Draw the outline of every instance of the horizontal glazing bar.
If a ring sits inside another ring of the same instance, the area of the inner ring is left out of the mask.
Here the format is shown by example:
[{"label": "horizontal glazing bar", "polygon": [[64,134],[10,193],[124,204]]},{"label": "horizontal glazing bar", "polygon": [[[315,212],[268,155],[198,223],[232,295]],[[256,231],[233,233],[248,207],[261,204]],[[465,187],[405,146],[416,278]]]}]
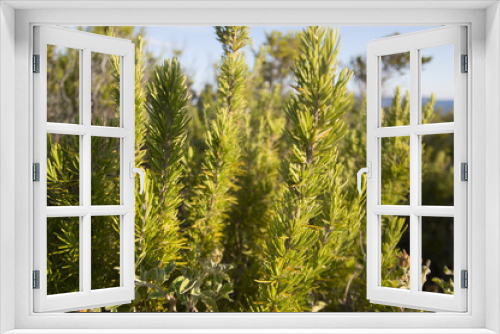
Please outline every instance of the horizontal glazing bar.
[{"label": "horizontal glazing bar", "polygon": [[84,216],[88,214],[95,216],[102,216],[123,215],[128,213],[132,211],[131,207],[120,205],[111,205],[109,206],[93,206],[89,207],[85,206],[78,206],[56,207],[47,207],[46,211],[47,217],[75,217]]},{"label": "horizontal glazing bar", "polygon": [[454,217],[455,211],[454,207],[452,206],[412,206],[412,213],[418,216],[435,217]]},{"label": "horizontal glazing bar", "polygon": [[443,134],[448,133],[454,133],[454,125],[453,121],[448,123],[434,123],[430,124],[418,125],[414,127],[412,127],[412,132],[419,135]]},{"label": "horizontal glazing bar", "polygon": [[122,128],[99,126],[87,126],[75,124],[69,124],[55,123],[47,122],[47,133],[58,134],[80,135],[84,135],[90,132],[91,136],[105,137],[124,138],[128,136],[130,132],[129,130]]},{"label": "horizontal glazing bar", "polygon": [[107,137],[114,137],[118,138],[119,137],[123,138],[128,136],[129,132],[129,130],[122,128],[111,127],[99,126],[90,126],[90,132],[92,136]]},{"label": "horizontal glazing bar", "polygon": [[380,138],[391,137],[409,136],[410,134],[425,135],[439,134],[454,133],[454,125],[453,121],[448,123],[439,123],[425,124],[413,126],[384,127],[377,128],[372,130],[373,135]]},{"label": "horizontal glazing bar", "polygon": [[383,127],[374,129],[372,132],[375,137],[392,137],[409,136],[411,133],[411,127],[409,126],[400,126],[396,127]]},{"label": "horizontal glazing bar", "polygon": [[396,215],[409,216],[411,213],[411,209],[409,205],[378,205],[374,207],[373,211],[375,214],[382,215]]},{"label": "horizontal glazing bar", "polygon": [[104,205],[100,206],[91,206],[90,208],[90,212],[92,216],[104,216],[121,215],[126,214],[132,210],[134,209],[132,207],[132,209],[127,206],[121,205]]},{"label": "horizontal glazing bar", "polygon": [[69,124],[55,123],[47,122],[47,126],[46,128],[48,133],[57,134],[83,135],[85,135],[88,131],[88,127],[83,125],[73,124]]},{"label": "horizontal glazing bar", "polygon": [[80,206],[63,206],[59,207],[47,207],[46,211],[47,217],[76,217],[83,216],[87,215],[89,211],[88,207]]},{"label": "horizontal glazing bar", "polygon": [[378,215],[408,216],[414,214],[418,216],[431,217],[454,217],[454,206],[413,206],[403,205],[399,206],[395,205],[378,205],[374,206],[372,212]]}]

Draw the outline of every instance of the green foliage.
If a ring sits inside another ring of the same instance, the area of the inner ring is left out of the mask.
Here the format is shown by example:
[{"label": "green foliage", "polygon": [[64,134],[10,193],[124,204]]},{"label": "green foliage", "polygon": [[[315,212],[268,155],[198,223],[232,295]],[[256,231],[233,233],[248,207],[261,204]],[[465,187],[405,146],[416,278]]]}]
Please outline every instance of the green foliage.
[{"label": "green foliage", "polygon": [[[157,272],[181,259],[181,251],[186,241],[180,230],[181,221],[177,218],[177,210],[182,201],[180,194],[183,187],[181,181],[183,170],[181,162],[185,148],[187,117],[187,102],[189,98],[185,77],[176,59],[172,59],[158,66],[153,74],[147,90],[146,109],[148,116],[145,145],[148,153],[145,158],[148,169],[144,198],[138,200],[142,208],[140,212],[144,216],[135,217],[139,219],[136,223],[137,250],[139,254],[135,264],[140,270],[142,280]],[[138,284],[139,288],[137,292],[146,302],[138,303],[140,299],[136,298],[135,304],[147,309],[160,307],[165,301],[159,300],[158,296],[151,298],[150,294],[157,292],[146,284]],[[163,297],[171,304],[170,308],[174,307],[174,297],[167,294]],[[152,284],[156,283],[155,279]]]},{"label": "green foliage", "polygon": [[79,218],[47,218],[47,230],[51,232],[47,236],[47,295],[63,293],[74,292],[79,291],[79,228]]},{"label": "green foliage", "polygon": [[241,149],[241,173],[236,180],[237,190],[235,194],[237,205],[232,206],[229,218],[229,223],[226,227],[224,247],[233,251],[224,253],[224,260],[235,265],[232,277],[234,285],[234,297],[239,309],[248,309],[246,296],[255,294],[258,288],[254,279],[257,275],[260,266],[261,252],[267,233],[268,225],[273,213],[273,205],[276,194],[276,185],[279,181],[279,175],[278,170],[281,159],[282,129],[285,124],[283,109],[282,85],[277,84],[273,86],[265,80],[265,76],[261,75],[265,62],[265,54],[262,49],[255,60],[253,70],[247,83],[248,107],[249,112],[245,113],[241,122],[242,134],[240,143]]},{"label": "green foliage", "polygon": [[223,299],[231,301],[230,295],[233,291],[233,287],[228,272],[232,269],[231,265],[220,263],[221,257],[221,253],[215,252],[211,256],[202,260],[198,255],[196,258],[198,262],[196,266],[183,268],[181,270],[181,275],[171,284],[179,297],[179,302],[185,306],[187,312],[199,311],[218,312],[219,308],[217,302]]},{"label": "green foliage", "polygon": [[345,133],[345,127],[340,118],[349,102],[346,86],[351,74],[345,69],[337,75],[337,54],[339,50],[337,31],[329,28],[310,27],[300,34],[301,44],[294,71],[296,93],[285,110],[290,122],[284,132],[291,148],[290,156],[284,162],[280,171],[284,184],[268,234],[265,245],[258,298],[253,302],[256,310],[285,312],[311,310],[313,306],[310,296],[316,283],[335,258],[335,252],[347,238],[342,238],[345,226],[336,225],[339,204],[343,202],[338,192],[329,192],[339,185],[335,146]]},{"label": "green foliage", "polygon": [[382,279],[382,286],[389,287],[410,289],[410,279],[409,275],[410,269],[410,258],[405,249],[401,250],[397,247],[404,234],[407,230],[409,225],[406,218],[394,216],[392,217],[382,217],[382,242],[381,257]]},{"label": "green foliage", "polygon": [[286,83],[287,85],[293,74],[293,68],[298,48],[300,42],[299,35],[292,32],[288,32],[285,34],[280,31],[272,31],[266,34],[266,40],[264,44],[265,50],[259,50],[259,56],[266,56],[262,65],[262,70],[259,72],[264,80],[271,85],[279,84],[283,87]]},{"label": "green foliage", "polygon": [[186,138],[185,129],[188,121],[187,116],[187,103],[189,96],[187,91],[186,80],[176,59],[165,62],[157,68],[148,87],[147,109],[149,120],[146,141],[148,152],[147,166],[153,194],[153,202],[149,204],[156,207],[156,225],[162,227],[153,235],[158,241],[151,246],[158,249],[149,249],[144,253],[159,252],[155,260],[165,264],[178,259],[178,252],[183,243],[182,238],[178,235],[180,222],[177,217],[177,209],[180,205],[182,200],[179,194],[182,188],[181,177],[183,171],[181,162]]},{"label": "green foliage", "polygon": [[[382,168],[382,204],[387,205],[409,205],[410,176],[409,170],[410,166],[410,141],[409,137],[391,137],[382,139],[382,156],[381,160]],[[408,92],[402,101],[399,86],[396,90],[391,106],[382,109],[382,123],[385,126],[400,126],[409,124],[410,106]]]},{"label": "green foliage", "polygon": [[201,251],[201,257],[205,258],[214,251],[222,247],[223,239],[224,221],[231,205],[236,202],[232,191],[235,187],[235,178],[240,172],[240,130],[239,125],[243,110],[246,106],[245,85],[247,68],[241,50],[248,42],[248,27],[216,27],[216,32],[218,39],[222,44],[224,53],[219,68],[219,80],[215,118],[210,121],[206,135],[206,150],[201,172],[201,179],[194,195],[192,210],[188,219],[192,225],[190,232],[193,243],[192,247],[199,247]]},{"label": "green foliage", "polygon": [[92,289],[102,289],[120,286],[120,233],[120,216],[93,216],[91,220],[91,285]]},{"label": "green foliage", "polygon": [[55,135],[47,134],[47,206],[66,206],[79,205],[79,140],[78,136]]},{"label": "green foliage", "polygon": [[75,49],[62,49],[52,45],[47,45],[47,91],[52,93],[47,95],[47,120],[52,122],[79,123],[79,86],[78,84],[80,72],[79,67],[79,51]]},{"label": "green foliage", "polygon": [[444,274],[449,276],[450,277],[447,281],[439,277],[435,277],[431,280],[436,283],[443,292],[443,293],[452,295],[454,292],[454,283],[452,278],[454,274],[453,270],[451,270],[446,266],[444,266]]},{"label": "green foliage", "polygon": [[[400,308],[371,304],[366,299],[366,261],[365,196],[357,193],[355,172],[366,163],[366,98],[354,98],[346,89],[352,72],[338,68],[337,57],[340,47],[338,31],[330,28],[310,27],[296,34],[271,31],[257,50],[251,71],[246,65],[244,49],[250,43],[248,27],[215,27],[223,51],[218,67],[217,88],[207,85],[199,94],[190,88],[191,81],[175,58],[160,62],[146,50],[147,38],[131,27],[94,27],[88,30],[96,33],[133,39],[136,45],[135,88],[135,165],[146,170],[145,193],[139,196],[137,181],[135,231],[136,255],[136,296],[130,304],[94,309],[90,311],[138,312],[361,311],[408,311]],[[50,218],[48,222],[48,290],[50,294],[79,291],[79,218]],[[51,206],[79,205],[79,141],[77,136],[47,135],[47,204]],[[48,88],[48,109],[51,121],[78,123],[78,78],[77,53],[49,47]],[[401,217],[385,217],[382,221],[382,285],[398,288],[409,288],[408,220]],[[92,284],[93,288],[115,286],[119,283],[118,262],[119,220],[115,217],[95,217],[92,221]],[[120,117],[118,113],[120,66],[118,57],[94,53],[92,57],[94,125],[116,125]],[[383,204],[409,204],[409,141],[405,138],[391,138],[384,142],[382,155]],[[453,168],[452,149],[449,137],[427,139],[422,140],[423,179],[439,187],[422,187],[426,199],[449,201],[453,199],[451,173],[442,173]],[[92,204],[115,204],[119,187],[117,164],[119,143],[111,138],[96,138],[92,142]],[[452,270],[437,261],[422,258],[423,282],[437,292],[453,293]],[[382,126],[408,125],[409,120],[409,96],[397,88],[390,104],[382,110]],[[402,54],[386,58],[384,65],[387,78],[406,72],[409,58]],[[434,107],[435,99],[433,95],[421,114],[424,123],[453,121],[453,113],[444,114]],[[363,85],[364,61],[361,56],[354,71],[357,82]],[[439,228],[434,233],[447,233]]]}]

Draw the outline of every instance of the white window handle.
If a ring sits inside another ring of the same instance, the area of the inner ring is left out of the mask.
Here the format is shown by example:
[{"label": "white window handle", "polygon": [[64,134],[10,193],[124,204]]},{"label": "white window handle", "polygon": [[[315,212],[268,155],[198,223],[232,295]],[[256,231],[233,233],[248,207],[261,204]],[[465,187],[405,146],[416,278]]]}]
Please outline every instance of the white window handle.
[{"label": "white window handle", "polygon": [[129,165],[129,175],[131,179],[134,179],[135,173],[139,174],[140,180],[140,189],[139,194],[142,194],[144,190],[145,176],[145,174],[143,170],[139,168],[135,168],[134,166],[134,162],[130,162]]},{"label": "white window handle", "polygon": [[371,162],[368,162],[368,167],[363,168],[358,171],[357,176],[357,188],[360,195],[362,193],[361,186],[361,176],[364,172],[365,173],[367,174],[367,178],[371,178]]}]

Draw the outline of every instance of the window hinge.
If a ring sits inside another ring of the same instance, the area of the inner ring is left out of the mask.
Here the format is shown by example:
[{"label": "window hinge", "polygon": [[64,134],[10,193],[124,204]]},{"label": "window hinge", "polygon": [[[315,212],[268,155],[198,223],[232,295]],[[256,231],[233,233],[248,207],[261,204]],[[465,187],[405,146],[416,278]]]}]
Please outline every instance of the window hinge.
[{"label": "window hinge", "polygon": [[463,289],[467,289],[468,287],[468,271],[466,270],[461,270],[461,288]]},{"label": "window hinge", "polygon": [[40,55],[38,54],[34,54],[33,57],[33,73],[40,73]]},{"label": "window hinge", "polygon": [[33,273],[33,278],[32,276],[33,281],[32,285],[33,289],[40,289],[40,271],[38,270],[34,270]]},{"label": "window hinge", "polygon": [[32,173],[33,173],[32,178],[34,182],[39,182],[40,180],[40,163],[34,163]]},{"label": "window hinge", "polygon": [[468,164],[466,163],[461,163],[461,181],[468,181]]},{"label": "window hinge", "polygon": [[461,57],[461,73],[468,73],[468,55],[462,54]]}]

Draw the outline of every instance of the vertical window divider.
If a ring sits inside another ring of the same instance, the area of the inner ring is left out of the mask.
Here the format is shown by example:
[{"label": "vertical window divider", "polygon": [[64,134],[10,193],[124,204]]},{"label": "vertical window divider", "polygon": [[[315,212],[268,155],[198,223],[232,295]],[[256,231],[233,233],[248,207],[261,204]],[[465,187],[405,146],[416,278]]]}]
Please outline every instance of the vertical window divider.
[{"label": "vertical window divider", "polygon": [[420,161],[420,157],[419,135],[415,134],[414,128],[418,125],[419,121],[418,114],[419,102],[419,53],[417,48],[410,48],[410,125],[411,129],[410,138],[410,228],[410,292],[414,294],[419,291],[419,284],[421,280],[419,259],[420,247],[418,242],[420,219],[414,212],[415,207],[419,205],[420,191],[419,183]]},{"label": "vertical window divider", "polygon": [[91,51],[88,47],[83,50],[83,72],[82,79],[83,95],[82,124],[86,127],[87,131],[83,136],[82,145],[82,155],[80,161],[83,178],[82,186],[83,192],[82,201],[84,206],[87,210],[86,214],[83,218],[83,240],[80,245],[81,249],[81,260],[83,268],[83,273],[81,276],[83,280],[83,291],[90,294],[91,290],[91,217],[90,213],[91,201],[91,136],[90,132],[91,118]]},{"label": "vertical window divider", "polygon": [[[79,216],[79,255],[81,259],[84,248],[84,226],[85,224],[83,216]],[[79,124],[83,124],[84,106],[84,89],[82,83],[79,81]],[[85,195],[83,186],[85,181],[83,173],[81,172],[79,174],[79,206],[84,206],[85,204],[84,199]],[[81,82],[82,80],[84,72],[84,52],[80,48],[79,53],[79,78]],[[84,154],[83,145],[84,135],[79,135],[79,168],[82,172],[83,162],[81,158]],[[83,261],[79,261],[79,291],[84,291],[84,285],[83,281],[84,267]]]},{"label": "vertical window divider", "polygon": [[[120,204],[130,209],[128,214],[121,216],[123,231],[121,235],[123,242],[121,248],[121,272],[122,286],[129,291],[132,298],[135,294],[134,280],[135,274],[135,258],[134,254],[135,234],[135,221],[134,217],[135,197],[135,180],[129,178],[128,161],[135,161],[135,119],[134,114],[135,102],[135,98],[133,93],[135,89],[135,74],[134,70],[135,62],[135,48],[132,48],[130,53],[122,57],[120,62],[121,68],[120,79],[123,92],[132,91],[130,95],[121,94],[121,115],[129,114],[133,116],[124,118],[123,116],[122,125],[128,132],[128,135],[122,138],[123,162],[121,174],[122,178],[123,189],[133,189],[122,196]],[[124,245],[132,245],[132,247],[127,247]]]},{"label": "vertical window divider", "polygon": [[[125,140],[122,136],[120,139],[120,158],[121,162],[120,175],[120,206],[127,204],[126,194],[124,193],[125,185],[128,176],[127,165],[125,150]],[[126,262],[125,253],[125,248],[126,220],[123,215],[119,215],[120,227],[120,243],[119,247],[120,255],[119,257],[120,261],[120,286],[123,287],[125,282],[124,279],[124,273],[128,272],[124,268]],[[120,56],[119,67],[120,72],[119,76],[120,84],[119,83],[120,91],[119,107],[120,119],[120,127],[124,129],[125,125],[124,100],[124,96],[123,92],[125,91],[124,83],[125,67],[124,63],[125,57]]]},{"label": "vertical window divider", "polygon": [[[381,160],[382,148],[381,146],[382,138],[376,138],[376,161],[371,165],[376,166],[377,172],[374,174],[377,175],[375,185],[376,197],[376,201],[375,205],[382,205],[382,172],[381,174],[382,167]],[[381,265],[382,261],[382,215],[376,215],[374,220],[376,223],[377,232],[376,245],[377,249],[376,252],[377,256],[376,263],[377,286],[382,286],[382,270]],[[381,88],[382,61],[382,57],[377,57],[377,75],[376,79],[377,89],[377,105],[376,124],[376,128],[381,128],[382,106],[382,92]],[[368,149],[368,142],[372,142],[367,140],[367,151]],[[367,202],[369,197],[367,193]],[[367,161],[371,161],[369,157]]]},{"label": "vertical window divider", "polygon": [[367,67],[375,70],[373,75],[367,75],[367,138],[366,142],[367,148],[367,162],[371,162],[372,166],[372,178],[367,180],[366,196],[367,210],[366,216],[367,228],[367,246],[366,250],[367,264],[367,296],[369,299],[380,284],[381,278],[380,262],[381,256],[381,250],[378,238],[381,229],[379,216],[375,214],[373,208],[380,204],[380,194],[379,187],[380,181],[379,164],[380,148],[379,139],[373,135],[374,130],[378,128],[380,123],[380,91],[379,87],[380,79],[380,57],[374,54],[370,53],[371,49],[369,47],[367,57]]},{"label": "vertical window divider", "polygon": [[[422,103],[421,82],[422,65],[421,56],[421,49],[415,49],[415,53],[416,57],[415,64],[417,68],[417,73],[414,78],[416,86],[414,96],[416,109],[413,114],[416,122],[414,130],[418,127],[416,126],[423,124],[422,117],[422,113],[423,107]],[[422,135],[413,131],[413,134],[416,139],[416,156],[414,157],[417,162],[417,166],[415,170],[415,186],[417,193],[417,200],[415,210],[422,206]],[[416,271],[417,277],[417,292],[422,290],[423,284],[422,262],[423,257],[422,246],[422,215],[417,216],[414,210],[413,213],[415,213],[417,232],[414,239],[417,247],[417,253],[416,251],[418,266]]]}]

